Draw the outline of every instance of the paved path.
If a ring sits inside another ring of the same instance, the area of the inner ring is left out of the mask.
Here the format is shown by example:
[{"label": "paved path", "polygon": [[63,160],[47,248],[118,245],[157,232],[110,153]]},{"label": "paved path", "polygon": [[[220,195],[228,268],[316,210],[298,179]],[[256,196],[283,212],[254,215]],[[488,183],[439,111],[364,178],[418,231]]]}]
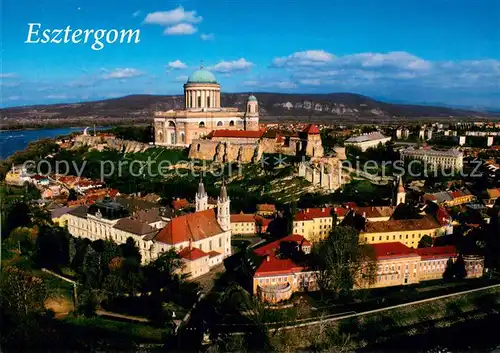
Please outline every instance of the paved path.
[{"label": "paved path", "polygon": [[120,314],[103,310],[102,309],[98,309],[97,311],[96,309],[96,314],[100,316],[107,316],[115,318],[141,322],[150,322],[150,320],[146,318],[128,315]]}]

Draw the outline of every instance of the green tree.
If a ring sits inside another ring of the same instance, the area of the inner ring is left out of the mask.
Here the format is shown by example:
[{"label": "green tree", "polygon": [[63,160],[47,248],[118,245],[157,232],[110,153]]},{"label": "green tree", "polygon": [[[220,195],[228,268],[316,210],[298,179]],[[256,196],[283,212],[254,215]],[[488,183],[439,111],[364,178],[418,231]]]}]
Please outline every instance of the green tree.
[{"label": "green tree", "polygon": [[368,245],[359,243],[359,236],[357,230],[348,226],[338,226],[330,231],[328,237],[315,245],[313,249],[313,257],[315,266],[318,273],[317,281],[322,294],[327,291],[332,292],[336,297],[342,293],[350,293],[355,286],[363,287],[374,283],[376,274],[376,259],[372,247]]},{"label": "green tree", "polygon": [[39,312],[44,310],[43,303],[46,297],[46,290],[41,278],[34,276],[30,273],[14,267],[8,267],[2,272],[1,283],[1,294],[2,306],[4,305],[11,313],[20,318],[25,318],[34,313]]},{"label": "green tree", "polygon": [[68,232],[65,228],[57,227],[46,225],[41,225],[36,241],[35,263],[40,267],[42,267],[57,270],[68,265],[70,260],[69,250],[70,236]]},{"label": "green tree", "polygon": [[467,273],[466,269],[465,262],[462,255],[459,255],[456,260],[454,266],[454,274],[455,278],[459,279],[463,279],[467,277]]},{"label": "green tree", "polygon": [[432,237],[428,235],[424,235],[420,240],[418,244],[418,248],[423,248],[432,247],[433,243],[433,239]]}]

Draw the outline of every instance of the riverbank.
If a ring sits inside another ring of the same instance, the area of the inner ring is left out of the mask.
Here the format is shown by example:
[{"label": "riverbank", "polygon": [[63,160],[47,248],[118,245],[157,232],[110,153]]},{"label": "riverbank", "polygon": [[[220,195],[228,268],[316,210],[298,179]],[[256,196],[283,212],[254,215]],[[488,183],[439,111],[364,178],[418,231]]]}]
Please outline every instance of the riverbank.
[{"label": "riverbank", "polygon": [[11,131],[18,131],[33,130],[48,129],[71,128],[84,128],[88,126],[107,126],[111,127],[115,126],[132,125],[144,125],[152,123],[152,118],[145,117],[143,118],[131,118],[127,117],[121,118],[69,118],[62,118],[42,119],[38,118],[20,119],[7,119],[0,124],[0,132]]}]

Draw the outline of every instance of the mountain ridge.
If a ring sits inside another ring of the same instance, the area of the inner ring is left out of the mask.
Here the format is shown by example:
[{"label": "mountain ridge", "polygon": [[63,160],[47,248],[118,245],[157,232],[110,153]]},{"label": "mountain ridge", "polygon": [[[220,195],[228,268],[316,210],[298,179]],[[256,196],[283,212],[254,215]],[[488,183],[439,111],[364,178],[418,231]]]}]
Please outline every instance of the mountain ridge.
[{"label": "mountain ridge", "polygon": [[[244,108],[247,96],[253,93],[257,96],[262,117],[281,116],[321,116],[325,118],[332,117],[387,117],[408,118],[431,117],[479,117],[485,118],[498,117],[498,113],[480,111],[444,106],[392,103],[385,102],[355,93],[341,92],[319,94],[313,93],[309,94],[262,92],[251,92],[221,93],[221,106]],[[135,94],[120,97],[84,102],[45,104],[4,108],[0,109],[0,115],[5,119],[18,119],[40,117],[48,119],[57,118],[116,117],[143,118],[152,117],[154,111],[160,110],[183,109],[183,95],[157,95]]]}]

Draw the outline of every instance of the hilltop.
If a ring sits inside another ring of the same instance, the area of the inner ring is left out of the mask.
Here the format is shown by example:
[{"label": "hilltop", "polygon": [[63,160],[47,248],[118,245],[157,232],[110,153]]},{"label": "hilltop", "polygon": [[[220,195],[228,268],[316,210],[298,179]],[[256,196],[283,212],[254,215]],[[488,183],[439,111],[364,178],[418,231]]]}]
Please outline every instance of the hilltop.
[{"label": "hilltop", "polygon": [[[366,96],[350,93],[306,94],[262,93],[257,94],[261,111],[261,117],[265,121],[314,119],[324,121],[340,119],[352,121],[363,120],[387,121],[387,119],[428,118],[442,119],[457,118],[486,118],[497,117],[497,114],[448,107],[404,104],[396,104],[379,101]],[[0,109],[0,115],[2,119],[2,128],[10,125],[51,124],[59,125],[67,123],[76,124],[80,121],[92,120],[97,123],[112,122],[118,118],[122,121],[144,122],[151,119],[153,112],[157,110],[183,109],[183,95],[130,95],[124,97],[88,102],[13,107]],[[221,95],[221,106],[244,108],[249,91],[242,93],[226,93]]]}]

